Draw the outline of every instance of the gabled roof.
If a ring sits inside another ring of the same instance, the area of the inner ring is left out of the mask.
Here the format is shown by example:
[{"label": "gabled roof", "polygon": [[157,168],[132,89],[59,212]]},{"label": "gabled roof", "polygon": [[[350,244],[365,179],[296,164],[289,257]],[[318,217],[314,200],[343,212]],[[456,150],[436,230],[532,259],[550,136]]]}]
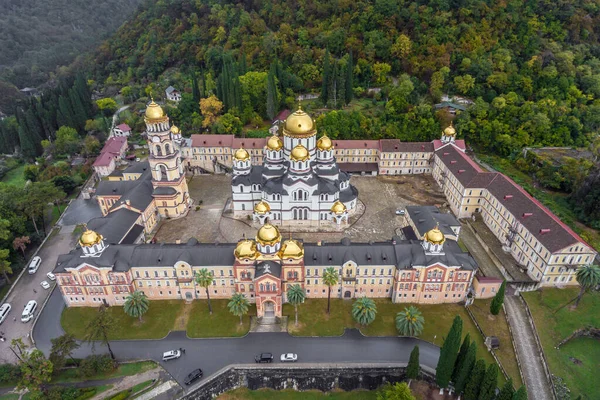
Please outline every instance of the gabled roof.
[{"label": "gabled roof", "polygon": [[416,227],[418,232],[421,236],[438,225],[443,234],[448,235],[454,235],[454,231],[450,228],[462,226],[452,213],[442,213],[436,206],[406,206],[406,211]]},{"label": "gabled roof", "polygon": [[287,109],[285,109],[281,111],[277,114],[273,120],[273,124],[274,123],[278,121],[285,121],[287,118],[291,113],[291,111]]},{"label": "gabled roof", "polygon": [[383,152],[434,152],[434,147],[432,142],[403,142],[398,139],[380,139],[380,150]]},{"label": "gabled roof", "polygon": [[93,164],[94,167],[100,167],[109,166],[112,161],[117,157],[118,157],[118,154],[116,154],[108,152],[104,152],[99,155],[96,159]]},{"label": "gabled roof", "polygon": [[481,172],[483,172],[481,168],[463,152],[459,150],[454,146],[446,146],[436,151],[436,154],[449,170],[464,187],[467,187],[470,181]]},{"label": "gabled roof", "polygon": [[238,149],[242,147],[246,149],[261,149],[265,147],[267,142],[267,138],[234,138],[232,141],[232,149]]},{"label": "gabled roof", "polygon": [[179,92],[174,87],[170,86],[164,91],[168,94],[171,94],[173,92]]},{"label": "gabled roof", "polygon": [[202,134],[191,134],[192,143],[192,147],[227,147],[231,148],[233,142],[234,136],[232,135]]},{"label": "gabled roof", "polygon": [[332,142],[335,149],[379,149],[379,140],[333,140]]},{"label": "gabled roof", "polygon": [[132,131],[128,124],[124,123],[118,125],[117,128],[124,132]]},{"label": "gabled roof", "polygon": [[88,228],[95,231],[103,236],[106,243],[115,244],[119,244],[130,231],[141,214],[132,210],[123,208],[116,210],[103,217],[95,218],[89,221]]}]

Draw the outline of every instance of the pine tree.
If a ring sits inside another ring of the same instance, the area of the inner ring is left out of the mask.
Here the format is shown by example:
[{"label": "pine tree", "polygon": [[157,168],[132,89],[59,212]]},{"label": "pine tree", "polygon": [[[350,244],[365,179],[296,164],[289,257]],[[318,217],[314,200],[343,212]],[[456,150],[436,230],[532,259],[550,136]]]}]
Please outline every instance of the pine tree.
[{"label": "pine tree", "polygon": [[475,366],[464,391],[464,400],[478,400],[480,386],[485,374],[485,362],[482,360],[478,360]]},{"label": "pine tree", "polygon": [[512,400],[513,396],[515,392],[513,385],[512,378],[508,378],[510,379],[504,384],[495,400]]},{"label": "pine tree", "polygon": [[327,48],[325,55],[323,64],[322,81],[322,85],[320,99],[322,103],[326,106],[328,102],[329,98],[329,94],[330,78],[331,73],[330,60],[329,61],[330,56]]},{"label": "pine tree", "polygon": [[491,314],[496,315],[498,315],[503,304],[504,300],[506,281],[503,281],[503,282],[500,287],[499,290],[494,297],[490,305],[490,310]]},{"label": "pine tree", "polygon": [[417,379],[419,375],[420,370],[419,353],[419,347],[415,346],[411,352],[409,360],[406,371],[406,377],[409,379]]},{"label": "pine tree", "polygon": [[28,132],[34,141],[38,149],[41,150],[41,146],[37,146],[43,138],[43,129],[41,124],[39,120],[35,114],[33,110],[35,105],[30,105],[28,110],[25,113],[25,122]]},{"label": "pine tree", "polygon": [[458,353],[461,342],[462,328],[463,322],[460,316],[456,316],[448,334],[440,351],[440,355],[436,370],[436,383],[441,388],[446,388],[450,380]]},{"label": "pine tree", "polygon": [[463,392],[475,365],[477,345],[474,340],[470,345],[468,350],[461,364],[461,366],[456,378],[453,378],[454,386],[457,394]]},{"label": "pine tree", "polygon": [[463,362],[470,347],[471,342],[469,333],[467,333],[460,348],[454,367],[451,380],[455,382],[457,376],[462,367],[462,362]]},{"label": "pine tree", "polygon": [[266,109],[267,115],[270,120],[274,119],[276,112],[276,96],[277,98],[275,80],[273,69],[272,67],[268,74],[267,79],[267,102]]},{"label": "pine tree", "polygon": [[346,68],[345,89],[345,104],[349,104],[353,97],[353,60],[352,49],[350,49]]},{"label": "pine tree", "polygon": [[24,126],[19,126],[18,130],[20,147],[22,153],[25,158],[31,159],[35,158],[38,154],[36,149],[36,145],[33,139],[29,133],[22,127]]},{"label": "pine tree", "polygon": [[512,400],[528,400],[527,392],[525,387],[523,384],[515,393],[513,396]]},{"label": "pine tree", "polygon": [[498,368],[497,364],[493,363],[488,366],[481,385],[479,396],[479,400],[493,400],[495,396],[495,392],[497,385],[498,372]]}]

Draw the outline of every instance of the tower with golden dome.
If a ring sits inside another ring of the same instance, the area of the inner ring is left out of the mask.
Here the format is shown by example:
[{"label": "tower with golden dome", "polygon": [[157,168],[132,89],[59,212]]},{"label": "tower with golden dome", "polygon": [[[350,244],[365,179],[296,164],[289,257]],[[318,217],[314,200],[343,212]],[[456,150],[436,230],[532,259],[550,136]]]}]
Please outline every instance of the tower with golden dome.
[{"label": "tower with golden dome", "polygon": [[[350,184],[350,178],[348,174],[340,170],[334,156],[334,144],[327,135],[318,136],[315,122],[310,115],[300,108],[288,116],[278,132],[274,132],[266,142],[263,165],[251,165],[249,153],[241,147],[234,154],[232,187],[233,209],[236,216],[252,215],[254,221],[261,224],[271,220],[280,225],[339,225],[346,222],[356,207],[358,192],[356,188]],[[332,213],[331,209],[336,202],[342,204],[345,208],[344,215]]]},{"label": "tower with golden dome", "polygon": [[187,212],[190,201],[188,188],[182,164],[180,148],[182,138],[180,130],[175,126],[170,125],[169,118],[161,107],[152,100],[146,108],[144,119],[146,126],[147,139],[149,148],[149,162],[152,174],[153,196],[158,212],[162,217],[171,218],[183,216]]},{"label": "tower with golden dome", "polygon": [[442,137],[441,139],[442,143],[451,143],[455,142],[456,136],[456,131],[451,121],[450,125],[445,128],[442,133]]}]

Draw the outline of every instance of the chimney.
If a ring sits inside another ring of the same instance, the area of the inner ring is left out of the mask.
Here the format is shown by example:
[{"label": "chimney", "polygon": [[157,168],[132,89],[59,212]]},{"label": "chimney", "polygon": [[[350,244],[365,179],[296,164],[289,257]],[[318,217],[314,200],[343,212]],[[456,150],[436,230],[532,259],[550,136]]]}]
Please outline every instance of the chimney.
[{"label": "chimney", "polygon": [[218,144],[221,145],[222,143],[222,141],[218,141]]},{"label": "chimney", "polygon": [[450,154],[451,153],[445,152],[444,151],[443,156],[446,156]]},{"label": "chimney", "polygon": [[367,147],[367,143],[365,141],[364,146]]},{"label": "chimney", "polygon": [[459,169],[458,172],[459,174],[464,172],[467,170],[461,169]]},{"label": "chimney", "polygon": [[532,213],[523,213],[522,217],[523,216],[525,218],[526,218],[533,215]]},{"label": "chimney", "polygon": [[457,161],[455,160],[451,160],[451,164],[455,164]]},{"label": "chimney", "polygon": [[206,145],[206,140],[204,140],[203,143],[204,144]]},{"label": "chimney", "polygon": [[398,145],[395,145],[395,150],[398,150]]},{"label": "chimney", "polygon": [[181,244],[181,240],[180,239],[176,239],[175,242],[175,244]]},{"label": "chimney", "polygon": [[421,150],[424,151],[425,150],[425,146],[423,145],[421,145]]},{"label": "chimney", "polygon": [[504,198],[505,200],[512,199],[513,197],[513,195],[505,195]]},{"label": "chimney", "polygon": [[540,229],[540,233],[543,234],[549,233],[551,231],[550,229],[546,229],[542,228],[544,229]]},{"label": "chimney", "polygon": [[126,205],[130,206],[131,204],[130,199],[126,199],[125,202]]}]

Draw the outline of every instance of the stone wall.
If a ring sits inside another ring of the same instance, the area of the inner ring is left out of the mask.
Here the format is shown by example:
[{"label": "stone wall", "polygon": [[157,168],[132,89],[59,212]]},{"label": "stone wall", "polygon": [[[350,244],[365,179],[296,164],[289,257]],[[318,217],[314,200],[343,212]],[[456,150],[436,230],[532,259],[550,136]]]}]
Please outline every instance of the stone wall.
[{"label": "stone wall", "polygon": [[[395,383],[404,380],[406,364],[385,364],[288,364],[234,365],[224,368],[214,375],[202,382],[199,386],[180,399],[187,400],[205,400],[212,399],[227,391],[241,387],[246,387],[251,390],[263,388],[269,388],[277,390],[292,389],[300,391],[314,389],[326,392],[335,389],[341,389],[347,391],[358,389],[374,390],[387,382]],[[422,366],[422,379],[430,382],[434,381],[435,371]]]}]

